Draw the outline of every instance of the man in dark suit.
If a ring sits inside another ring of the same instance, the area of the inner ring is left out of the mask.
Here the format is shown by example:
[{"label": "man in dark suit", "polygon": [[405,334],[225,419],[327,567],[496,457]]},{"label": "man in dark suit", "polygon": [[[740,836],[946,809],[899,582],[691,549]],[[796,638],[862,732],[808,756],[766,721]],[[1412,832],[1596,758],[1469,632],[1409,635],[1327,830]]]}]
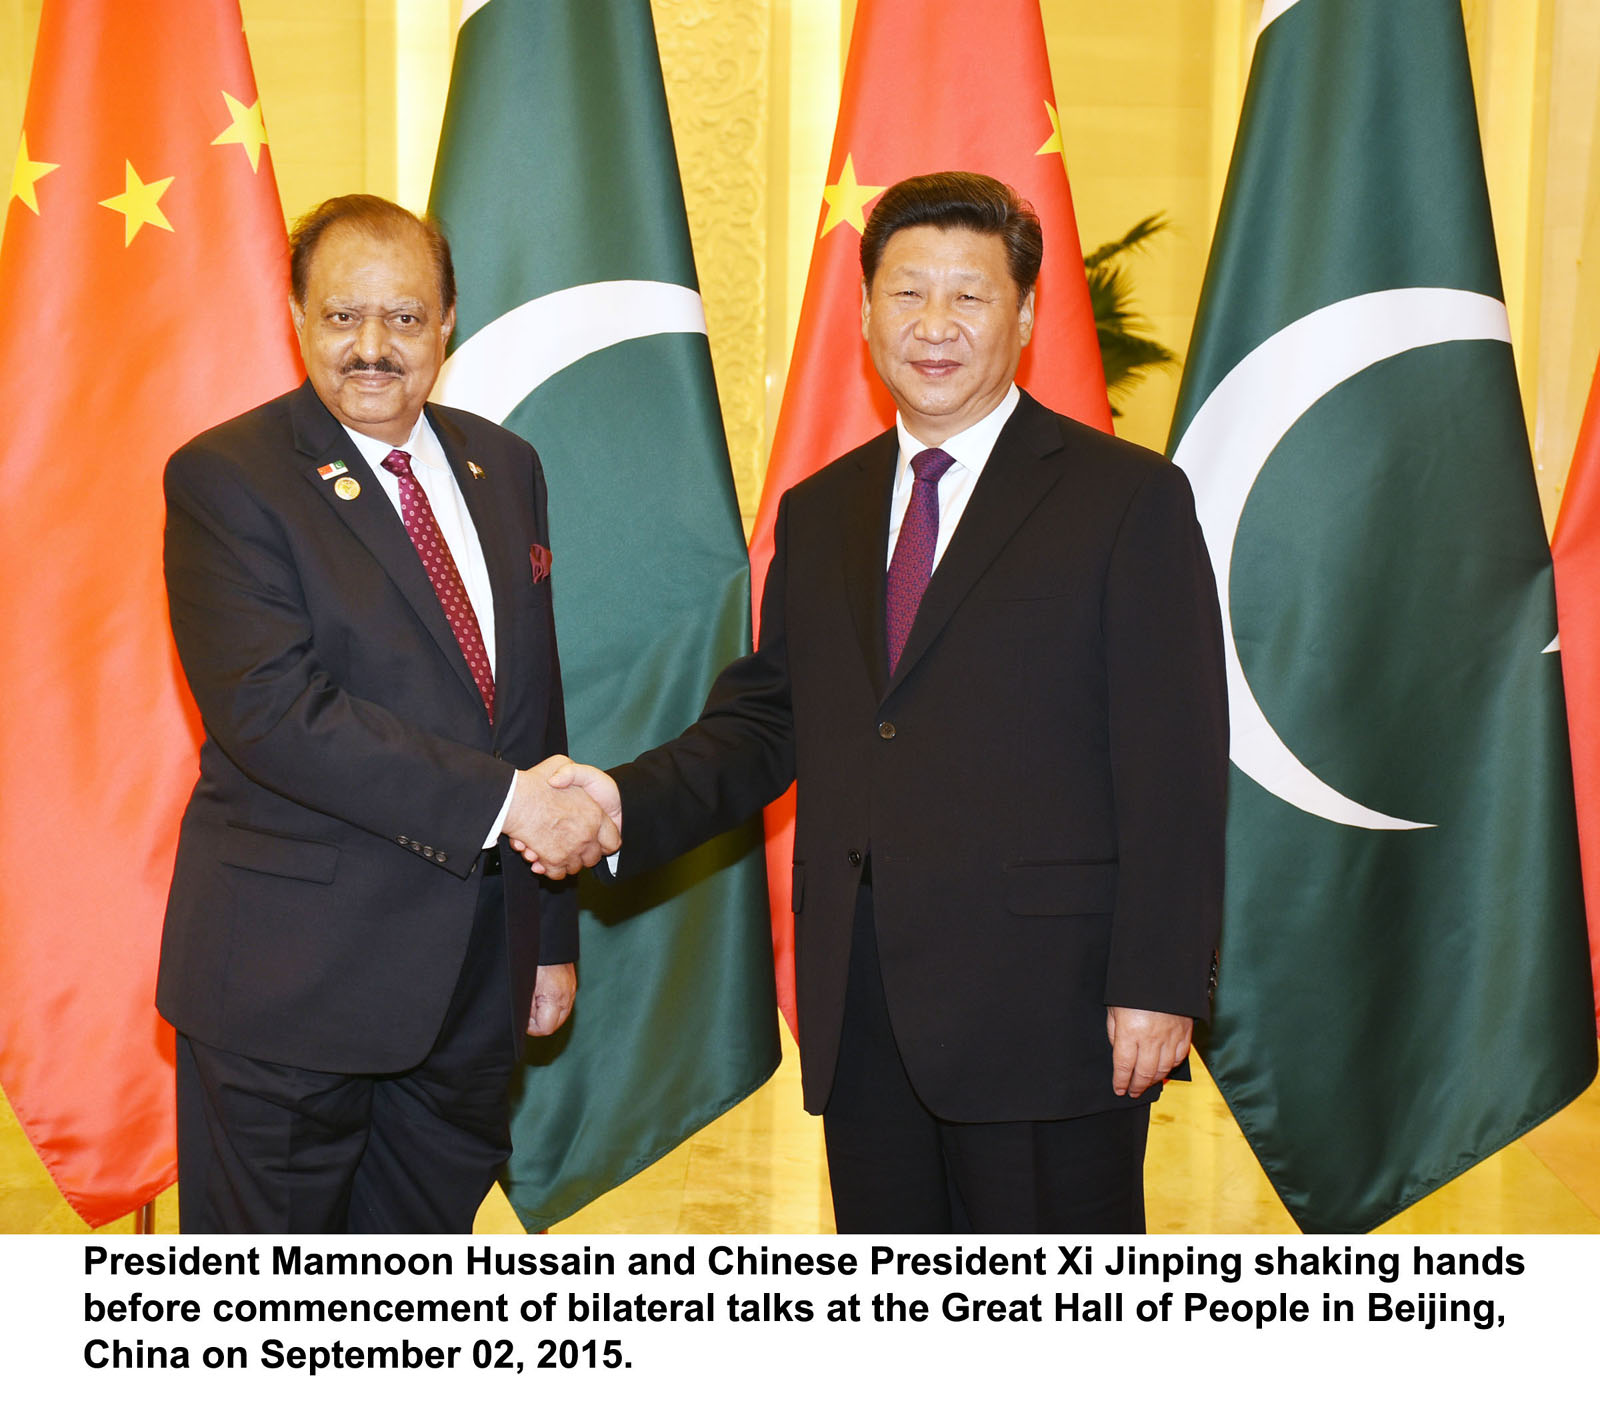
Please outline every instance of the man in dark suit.
[{"label": "man in dark suit", "polygon": [[523,440],[476,416],[426,404],[454,324],[455,288],[448,246],[438,228],[375,196],[348,196],[323,203],[292,234],[292,307],[308,384],[197,437],[167,465],[166,573],[175,642],[205,729],[199,777],[183,821],[163,940],[157,1004],[177,1030],[180,1203],[184,1231],[465,1231],[509,1149],[507,1088],[522,1031],[550,1033],[564,1021],[575,991],[576,913],[572,891],[538,879],[500,842],[502,830],[545,841],[552,879],[597,860],[616,832],[587,798],[550,789],[536,764],[566,748],[552,607],[545,488],[537,456]]},{"label": "man in dark suit", "polygon": [[588,767],[565,767],[553,781],[581,785],[626,825],[619,869],[631,875],[723,829],[799,781],[793,887],[800,1047],[807,1109],[822,1113],[839,1231],[1143,1231],[1142,1167],[1150,1103],[1188,1050],[1193,1017],[1206,1014],[1220,914],[1227,725],[1219,615],[1214,582],[1185,477],[1162,457],[1051,413],[1012,384],[1031,326],[1043,242],[1034,213],[1003,183],[970,173],[945,173],[903,181],[880,197],[864,230],[862,326],[876,369],[898,404],[897,426],[787,492],[779,511],[757,652],[723,672],[699,721],[679,738],[606,777]]}]

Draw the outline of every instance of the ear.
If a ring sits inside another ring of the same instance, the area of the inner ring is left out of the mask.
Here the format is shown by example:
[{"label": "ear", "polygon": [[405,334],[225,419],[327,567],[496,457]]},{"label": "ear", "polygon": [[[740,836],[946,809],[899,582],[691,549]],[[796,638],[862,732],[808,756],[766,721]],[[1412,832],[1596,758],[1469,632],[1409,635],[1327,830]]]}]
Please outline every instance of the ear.
[{"label": "ear", "polygon": [[456,321],[456,307],[452,306],[445,314],[441,322],[442,342],[447,344],[452,336]]},{"label": "ear", "polygon": [[296,301],[292,293],[288,298],[288,307],[297,336],[303,334],[303,328],[305,320],[305,311]]},{"label": "ear", "polygon": [[1030,342],[1034,325],[1035,294],[1037,289],[1030,289],[1019,307],[1019,333],[1021,345],[1026,346]]},{"label": "ear", "polygon": [[864,278],[861,284],[861,329],[863,339],[867,339],[869,335],[870,303],[870,290],[867,282]]}]

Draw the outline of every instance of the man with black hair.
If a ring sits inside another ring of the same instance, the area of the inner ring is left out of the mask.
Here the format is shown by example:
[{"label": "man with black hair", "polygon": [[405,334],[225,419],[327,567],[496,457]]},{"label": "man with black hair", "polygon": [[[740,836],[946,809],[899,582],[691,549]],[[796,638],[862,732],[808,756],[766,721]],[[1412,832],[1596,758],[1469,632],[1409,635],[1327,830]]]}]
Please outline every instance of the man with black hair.
[{"label": "man with black hair", "polygon": [[1043,241],[1035,213],[1009,188],[988,176],[950,171],[900,182],[878,199],[862,236],[862,335],[898,409],[898,425],[792,488],[780,504],[758,649],[722,673],[697,724],[611,775],[569,765],[551,779],[586,789],[626,829],[619,869],[630,876],[729,826],[798,782],[793,888],[799,1036],[807,1108],[822,1113],[839,1231],[1143,1231],[1142,1167],[1151,1100],[1187,1055],[1193,1018],[1207,1013],[1220,917],[1228,724],[1216,588],[1186,478],[1164,458],[1050,412],[1013,384],[1029,338]]}]

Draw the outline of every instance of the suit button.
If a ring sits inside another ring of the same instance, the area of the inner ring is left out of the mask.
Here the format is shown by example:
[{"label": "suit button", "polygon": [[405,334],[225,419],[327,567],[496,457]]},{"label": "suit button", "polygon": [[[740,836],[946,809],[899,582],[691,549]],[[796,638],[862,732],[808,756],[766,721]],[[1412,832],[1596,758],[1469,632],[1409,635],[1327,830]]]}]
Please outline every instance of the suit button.
[{"label": "suit button", "polygon": [[896,729],[893,723],[885,720],[878,725],[878,733],[883,740],[892,740],[896,735]]},{"label": "suit button", "polygon": [[447,854],[443,852],[439,852],[435,855],[436,861],[443,863],[447,863]]},{"label": "suit button", "polygon": [[432,859],[435,857],[435,850],[430,846],[423,846],[422,852],[425,857]]},{"label": "suit button", "polygon": [[847,858],[849,865],[853,867],[859,867],[862,861],[862,855],[858,850],[852,849],[848,851]]},{"label": "suit button", "polygon": [[397,836],[396,842],[403,846],[408,846],[411,841],[407,838],[409,837],[401,835],[403,836]]},{"label": "suit button", "polygon": [[410,846],[413,852],[421,853],[423,846],[416,841],[411,841]]}]

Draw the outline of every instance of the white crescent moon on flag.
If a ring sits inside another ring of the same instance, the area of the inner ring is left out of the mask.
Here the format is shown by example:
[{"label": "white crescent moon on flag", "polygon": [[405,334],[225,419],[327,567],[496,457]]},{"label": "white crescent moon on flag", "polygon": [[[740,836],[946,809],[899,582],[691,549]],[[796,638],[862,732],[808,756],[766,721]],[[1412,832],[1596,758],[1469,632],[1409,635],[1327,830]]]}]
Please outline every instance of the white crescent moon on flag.
[{"label": "white crescent moon on flag", "polygon": [[1440,288],[1410,288],[1371,292],[1324,307],[1279,330],[1240,361],[1213,390],[1184,433],[1173,458],[1193,482],[1200,522],[1213,561],[1221,604],[1231,721],[1230,757],[1242,771],[1275,796],[1311,814],[1345,825],[1377,830],[1409,830],[1434,826],[1382,814],[1344,796],[1319,778],[1290,751],[1265,716],[1245,678],[1234,638],[1229,597],[1231,558],[1243,508],[1259,474],[1279,442],[1318,400],[1347,379],[1381,361],[1412,349],[1461,340],[1511,341],[1504,303],[1474,292]]},{"label": "white crescent moon on flag", "polygon": [[706,333],[703,305],[697,290],[656,281],[619,280],[575,286],[553,292],[509,310],[472,335],[444,363],[432,394],[442,403],[469,410],[501,424],[540,384],[588,355],[626,341],[664,333]]}]

